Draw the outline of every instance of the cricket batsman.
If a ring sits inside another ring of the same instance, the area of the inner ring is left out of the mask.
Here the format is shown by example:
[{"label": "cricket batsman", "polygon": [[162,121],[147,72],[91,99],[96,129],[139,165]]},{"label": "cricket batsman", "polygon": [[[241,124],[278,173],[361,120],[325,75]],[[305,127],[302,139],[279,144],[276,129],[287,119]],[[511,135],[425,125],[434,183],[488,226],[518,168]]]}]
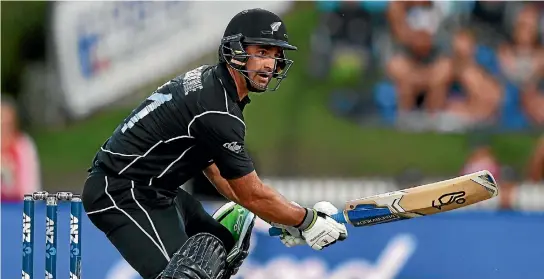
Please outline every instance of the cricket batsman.
[{"label": "cricket batsman", "polygon": [[[286,51],[298,49],[289,43],[285,24],[276,14],[262,9],[240,11],[229,23],[219,46],[219,62],[215,65],[204,65],[172,79],[157,89],[120,124],[102,146],[94,158],[82,194],[84,208],[93,224],[104,233],[126,261],[144,278],[207,279],[230,278],[238,269],[248,254],[251,233],[256,216],[283,230],[281,241],[287,246],[306,244],[317,251],[347,237],[346,227],[329,217],[338,210],[329,202],[320,202],[312,208],[305,208],[288,200],[261,181],[244,146],[246,127],[242,111],[249,102],[248,92],[276,91],[294,61],[287,59]],[[201,171],[229,202],[210,216],[196,199],[179,187]]]}]

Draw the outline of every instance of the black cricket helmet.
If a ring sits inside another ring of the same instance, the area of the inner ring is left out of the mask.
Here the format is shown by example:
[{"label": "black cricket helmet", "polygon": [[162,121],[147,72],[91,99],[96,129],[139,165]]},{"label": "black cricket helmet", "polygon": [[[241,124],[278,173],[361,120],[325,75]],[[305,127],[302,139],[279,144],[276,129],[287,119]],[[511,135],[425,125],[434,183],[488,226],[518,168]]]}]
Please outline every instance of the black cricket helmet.
[{"label": "black cricket helmet", "polygon": [[[275,14],[269,11],[262,9],[249,9],[239,13],[232,18],[225,31],[219,49],[219,61],[226,63],[245,77],[247,86],[250,91],[255,92],[274,91],[278,89],[281,83],[286,76],[288,71],[294,62],[286,57],[285,50],[297,50],[297,47],[289,44],[287,30],[282,20]],[[244,48],[249,45],[276,46],[281,48],[281,55],[275,59],[275,63],[273,72],[264,73],[272,76],[264,88],[254,82],[249,78],[248,73],[258,71],[246,69],[246,64],[250,57],[259,57],[261,56],[248,54]],[[270,87],[270,83],[274,78],[276,81],[274,85]]]}]

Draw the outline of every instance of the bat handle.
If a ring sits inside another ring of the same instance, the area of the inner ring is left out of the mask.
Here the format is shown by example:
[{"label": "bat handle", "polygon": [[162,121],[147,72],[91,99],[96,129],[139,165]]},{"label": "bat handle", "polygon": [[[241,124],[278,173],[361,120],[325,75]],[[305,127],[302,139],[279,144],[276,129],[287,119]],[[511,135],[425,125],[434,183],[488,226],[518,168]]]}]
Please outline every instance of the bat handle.
[{"label": "bat handle", "polygon": [[[341,212],[331,215],[332,216],[330,217],[339,223],[343,224],[347,223],[347,220],[346,220],[343,212]],[[272,227],[269,230],[269,235],[272,236],[278,236],[282,234],[282,228]]]}]

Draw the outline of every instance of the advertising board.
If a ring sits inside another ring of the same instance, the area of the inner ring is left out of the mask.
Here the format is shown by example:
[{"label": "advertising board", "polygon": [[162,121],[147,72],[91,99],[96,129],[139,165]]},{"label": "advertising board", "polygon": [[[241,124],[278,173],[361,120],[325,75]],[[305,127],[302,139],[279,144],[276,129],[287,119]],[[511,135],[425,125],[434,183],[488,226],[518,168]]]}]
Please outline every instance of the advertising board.
[{"label": "advertising board", "polygon": [[[349,239],[321,251],[315,251],[306,246],[287,248],[278,239],[267,236],[268,225],[261,220],[255,226],[250,255],[234,279],[412,279],[484,279],[542,279],[542,263],[544,259],[544,213],[473,211],[447,213],[399,222],[362,228],[349,228]],[[109,243],[106,237],[91,224],[88,218],[84,216],[81,229],[83,278],[124,279],[134,279],[139,278],[135,271],[126,263]],[[1,278],[19,278],[21,273],[22,204],[2,203],[1,265]],[[57,272],[58,278],[69,278],[69,206],[60,204],[58,216],[58,245]],[[44,268],[45,220],[45,206],[37,205],[35,217],[35,274],[39,275]]]}]

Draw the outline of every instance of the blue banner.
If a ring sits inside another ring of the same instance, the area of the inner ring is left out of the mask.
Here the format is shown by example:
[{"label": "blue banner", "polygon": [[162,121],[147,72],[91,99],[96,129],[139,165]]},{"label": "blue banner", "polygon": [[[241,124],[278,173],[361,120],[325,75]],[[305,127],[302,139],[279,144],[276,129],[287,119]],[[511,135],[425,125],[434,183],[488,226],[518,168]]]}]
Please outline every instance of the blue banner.
[{"label": "blue banner", "polygon": [[[237,275],[232,278],[255,279],[436,279],[484,279],[532,279],[543,278],[541,268],[544,258],[544,213],[496,212],[475,212],[459,211],[370,227],[358,228],[349,227],[349,239],[321,251],[315,251],[306,246],[291,248],[284,247],[279,240],[267,235],[267,226],[261,222],[256,225],[252,239],[252,251]],[[83,215],[81,233],[82,277],[89,279],[133,279],[140,278],[111,245],[105,236],[92,225],[87,217]],[[20,278],[22,265],[22,204],[3,204],[1,218],[1,278]],[[58,244],[57,277],[69,279],[70,209],[67,204],[60,204],[58,215]],[[36,203],[35,226],[34,273],[37,279],[45,275],[45,206]]]},{"label": "blue banner", "polygon": [[544,278],[542,274],[542,265],[544,261],[544,213],[496,212],[449,212],[448,213],[370,227],[350,228],[348,239],[322,251],[314,251],[305,246],[290,248],[282,247],[277,241],[263,234],[256,234],[249,260],[245,264],[240,278],[250,278],[254,279],[269,278],[296,279],[305,278],[342,279],[460,279],[531,279]]}]

